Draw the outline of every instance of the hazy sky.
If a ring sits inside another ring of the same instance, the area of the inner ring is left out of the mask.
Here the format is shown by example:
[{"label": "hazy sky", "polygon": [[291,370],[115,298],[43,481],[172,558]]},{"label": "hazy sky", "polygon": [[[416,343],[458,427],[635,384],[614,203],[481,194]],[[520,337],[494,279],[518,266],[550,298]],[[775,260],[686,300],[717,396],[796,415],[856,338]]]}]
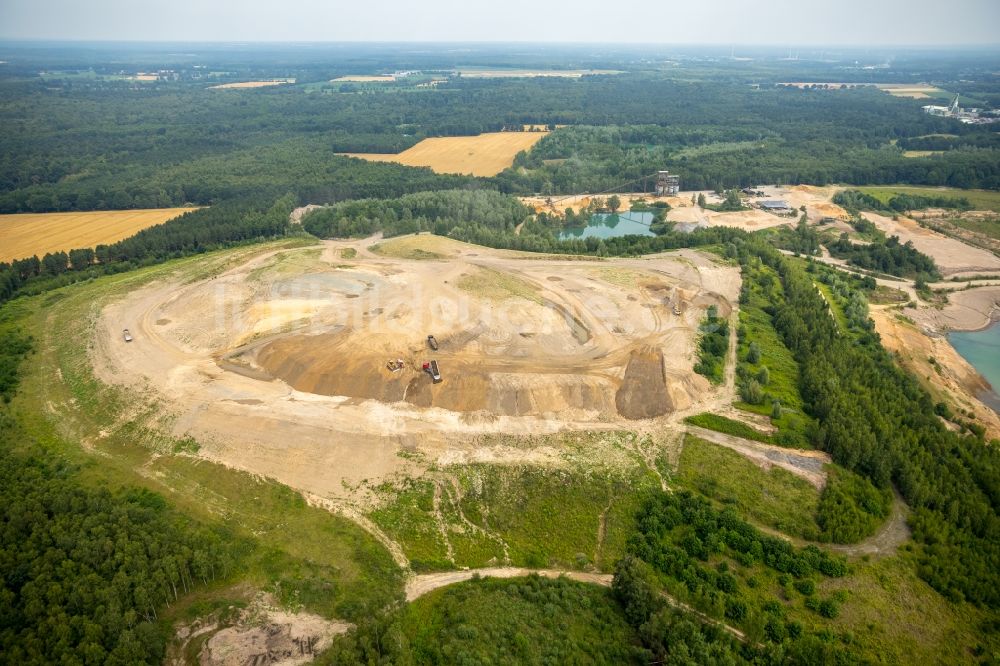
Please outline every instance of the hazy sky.
[{"label": "hazy sky", "polygon": [[482,41],[641,42],[666,43],[873,45],[1000,44],[1000,0],[593,0],[0,0],[0,39],[36,39],[211,41]]}]

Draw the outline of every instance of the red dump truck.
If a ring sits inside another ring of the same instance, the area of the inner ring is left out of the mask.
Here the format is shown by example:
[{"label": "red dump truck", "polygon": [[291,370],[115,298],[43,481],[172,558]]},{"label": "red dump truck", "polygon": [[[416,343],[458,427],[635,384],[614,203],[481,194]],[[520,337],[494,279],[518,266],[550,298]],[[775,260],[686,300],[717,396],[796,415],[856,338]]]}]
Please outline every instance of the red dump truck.
[{"label": "red dump truck", "polygon": [[434,383],[438,383],[442,381],[441,375],[439,370],[437,361],[435,360],[423,363],[423,370],[430,375]]}]

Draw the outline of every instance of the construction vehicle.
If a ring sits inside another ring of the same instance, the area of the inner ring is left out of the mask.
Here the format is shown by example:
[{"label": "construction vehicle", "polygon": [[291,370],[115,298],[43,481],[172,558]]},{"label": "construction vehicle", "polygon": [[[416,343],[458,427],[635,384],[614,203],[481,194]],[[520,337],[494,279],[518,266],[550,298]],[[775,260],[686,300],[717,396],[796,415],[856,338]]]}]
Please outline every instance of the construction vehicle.
[{"label": "construction vehicle", "polygon": [[125,342],[127,343],[132,342],[133,338],[130,333],[129,329],[124,329],[123,332],[123,337]]},{"label": "construction vehicle", "polygon": [[395,361],[391,360],[387,362],[387,369],[393,372],[397,372],[403,369],[404,365],[403,359],[396,359]]},{"label": "construction vehicle", "polygon": [[437,351],[439,349],[439,345],[436,339],[433,335],[427,335],[427,341],[429,346],[431,350]]},{"label": "construction vehicle", "polygon": [[430,375],[434,383],[440,383],[442,380],[436,359],[423,364],[423,370]]}]

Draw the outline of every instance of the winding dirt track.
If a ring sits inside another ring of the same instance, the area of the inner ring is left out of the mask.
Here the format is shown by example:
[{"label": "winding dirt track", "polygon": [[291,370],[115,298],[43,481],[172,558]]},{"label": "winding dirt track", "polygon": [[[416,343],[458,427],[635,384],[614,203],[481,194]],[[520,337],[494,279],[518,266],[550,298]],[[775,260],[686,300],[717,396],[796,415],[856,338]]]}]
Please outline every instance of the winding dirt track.
[{"label": "winding dirt track", "polygon": [[819,451],[790,449],[745,439],[692,425],[687,425],[688,432],[700,438],[733,450],[762,466],[777,466],[805,479],[822,491],[826,483],[826,474],[823,467],[833,460],[828,454]]}]

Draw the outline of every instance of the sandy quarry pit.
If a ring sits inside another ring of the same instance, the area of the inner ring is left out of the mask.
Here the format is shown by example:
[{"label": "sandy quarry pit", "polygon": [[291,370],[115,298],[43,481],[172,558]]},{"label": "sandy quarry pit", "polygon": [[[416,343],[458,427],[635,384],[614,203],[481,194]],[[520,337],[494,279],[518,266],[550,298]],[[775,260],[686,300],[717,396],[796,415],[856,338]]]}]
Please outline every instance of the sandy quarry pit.
[{"label": "sandy quarry pit", "polygon": [[[199,456],[277,480],[320,497],[347,500],[353,487],[410,469],[413,457],[400,452],[420,452],[427,461],[497,455],[476,451],[477,436],[493,433],[536,434],[566,430],[635,427],[637,418],[671,422],[720,398],[693,370],[697,326],[711,304],[728,316],[739,293],[739,271],[697,251],[681,251],[642,258],[599,261],[496,251],[427,235],[386,241],[382,255],[368,251],[374,241],[328,242],[309,248],[265,252],[212,278],[190,282],[182,275],[156,281],[102,308],[91,353],[96,376],[106,383],[126,387],[158,408],[156,423],[168,423],[172,436],[194,436],[201,445]],[[435,358],[444,380],[436,385],[420,366]],[[435,334],[441,349],[431,353],[426,335]],[[399,358],[404,369],[390,372],[386,362]],[[388,256],[396,254],[436,257],[428,261]],[[124,343],[122,328],[129,328],[135,341]]]},{"label": "sandy quarry pit", "polygon": [[[809,219],[814,222],[824,219],[843,221],[849,219],[849,214],[842,208],[832,202],[832,198],[840,188],[833,186],[822,187],[806,185],[789,186],[763,186],[756,188],[764,193],[763,197],[743,197],[745,202],[752,205],[767,200],[783,200],[795,211],[795,215],[779,215],[757,208],[742,211],[720,212],[700,208],[692,200],[703,194],[709,204],[719,204],[723,199],[711,191],[684,191],[675,196],[655,196],[651,194],[617,194],[622,203],[621,210],[626,212],[634,201],[665,202],[671,207],[667,220],[689,228],[727,226],[753,231],[784,225],[795,224],[801,214],[800,208],[804,206]],[[582,194],[574,196],[555,196],[550,198],[554,202],[550,207],[547,196],[529,196],[520,198],[523,203],[538,212],[556,213],[560,215],[568,208],[578,212],[590,205],[594,195]]]}]

